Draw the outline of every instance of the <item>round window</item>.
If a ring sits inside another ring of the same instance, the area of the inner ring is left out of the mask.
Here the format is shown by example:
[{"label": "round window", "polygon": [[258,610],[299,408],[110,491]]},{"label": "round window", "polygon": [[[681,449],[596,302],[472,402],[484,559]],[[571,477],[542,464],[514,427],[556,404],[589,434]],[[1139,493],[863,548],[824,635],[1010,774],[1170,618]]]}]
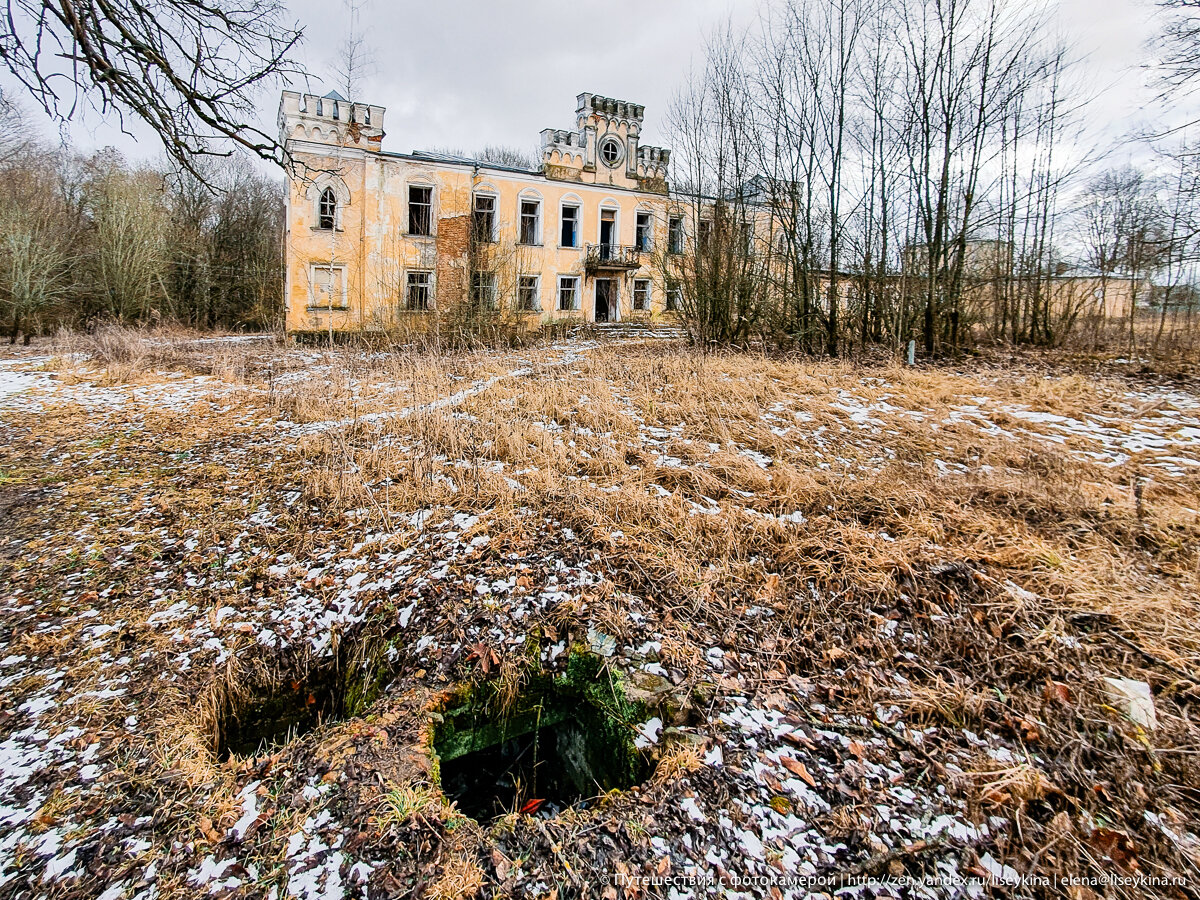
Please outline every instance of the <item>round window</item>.
[{"label": "round window", "polygon": [[611,167],[616,165],[620,160],[622,153],[622,146],[618,139],[610,137],[604,140],[600,145],[600,154],[601,158],[605,164]]}]

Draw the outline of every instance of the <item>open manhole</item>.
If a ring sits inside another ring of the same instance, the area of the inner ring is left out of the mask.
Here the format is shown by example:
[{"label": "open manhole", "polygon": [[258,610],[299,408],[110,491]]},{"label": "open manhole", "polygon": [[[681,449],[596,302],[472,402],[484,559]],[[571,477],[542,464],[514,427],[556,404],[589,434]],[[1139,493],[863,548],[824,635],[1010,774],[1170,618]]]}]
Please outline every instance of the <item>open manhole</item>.
[{"label": "open manhole", "polygon": [[627,789],[642,782],[650,772],[650,760],[634,746],[635,726],[646,717],[646,710],[626,699],[618,684],[585,659],[578,665],[574,661],[566,676],[537,678],[526,684],[519,696],[505,707],[495,682],[461,692],[447,703],[434,730],[434,749],[438,759],[442,791],[465,815],[483,822],[514,811],[555,813],[612,789]]},{"label": "open manhole", "polygon": [[350,652],[305,671],[291,674],[274,673],[268,678],[264,672],[227,690],[217,705],[219,710],[216,725],[216,751],[219,760],[259,755],[273,750],[321,725],[357,716],[379,697],[386,686],[389,670],[383,663],[383,653],[367,654],[359,646]]}]

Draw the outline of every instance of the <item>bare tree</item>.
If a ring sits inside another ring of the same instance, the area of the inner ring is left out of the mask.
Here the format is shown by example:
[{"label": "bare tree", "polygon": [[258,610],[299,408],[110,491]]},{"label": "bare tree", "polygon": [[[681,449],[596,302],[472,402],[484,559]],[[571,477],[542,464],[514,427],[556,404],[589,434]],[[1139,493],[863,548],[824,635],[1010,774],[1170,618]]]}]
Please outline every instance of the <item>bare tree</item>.
[{"label": "bare tree", "polygon": [[158,134],[168,154],[182,167],[190,168],[196,155],[231,152],[213,142],[223,138],[261,157],[282,163],[281,150],[273,136],[255,126],[254,89],[291,70],[288,56],[301,38],[300,28],[286,23],[286,8],[280,0],[214,0],[204,3],[169,0],[149,4],[138,0],[7,0],[5,20],[0,28],[0,61],[47,113],[62,122],[71,118],[82,102],[143,121]]}]

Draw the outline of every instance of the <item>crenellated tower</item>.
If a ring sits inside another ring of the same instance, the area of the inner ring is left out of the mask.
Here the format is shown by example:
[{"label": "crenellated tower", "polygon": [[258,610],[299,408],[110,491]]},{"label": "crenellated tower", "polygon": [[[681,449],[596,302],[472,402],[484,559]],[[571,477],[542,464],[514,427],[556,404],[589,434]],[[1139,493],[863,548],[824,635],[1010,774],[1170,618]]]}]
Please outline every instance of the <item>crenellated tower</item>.
[{"label": "crenellated tower", "polygon": [[645,106],[588,93],[577,95],[576,131],[546,129],[541,132],[544,170],[547,178],[589,184],[609,184],[620,187],[666,193],[670,151],[663,148],[639,145]]}]

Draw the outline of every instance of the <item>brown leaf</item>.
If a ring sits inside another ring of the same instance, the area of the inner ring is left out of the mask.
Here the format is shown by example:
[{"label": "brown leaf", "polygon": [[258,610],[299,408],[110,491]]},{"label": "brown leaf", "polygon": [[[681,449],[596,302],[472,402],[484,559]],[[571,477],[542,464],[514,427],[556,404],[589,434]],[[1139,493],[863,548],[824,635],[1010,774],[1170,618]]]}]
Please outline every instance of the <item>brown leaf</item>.
[{"label": "brown leaf", "polygon": [[791,757],[785,756],[781,756],[780,761],[787,769],[807,783],[811,787],[815,787],[815,781],[803,763]]},{"label": "brown leaf", "polygon": [[848,745],[848,748],[851,753],[859,759],[863,759],[865,748],[863,744],[857,741],[851,740]]}]

